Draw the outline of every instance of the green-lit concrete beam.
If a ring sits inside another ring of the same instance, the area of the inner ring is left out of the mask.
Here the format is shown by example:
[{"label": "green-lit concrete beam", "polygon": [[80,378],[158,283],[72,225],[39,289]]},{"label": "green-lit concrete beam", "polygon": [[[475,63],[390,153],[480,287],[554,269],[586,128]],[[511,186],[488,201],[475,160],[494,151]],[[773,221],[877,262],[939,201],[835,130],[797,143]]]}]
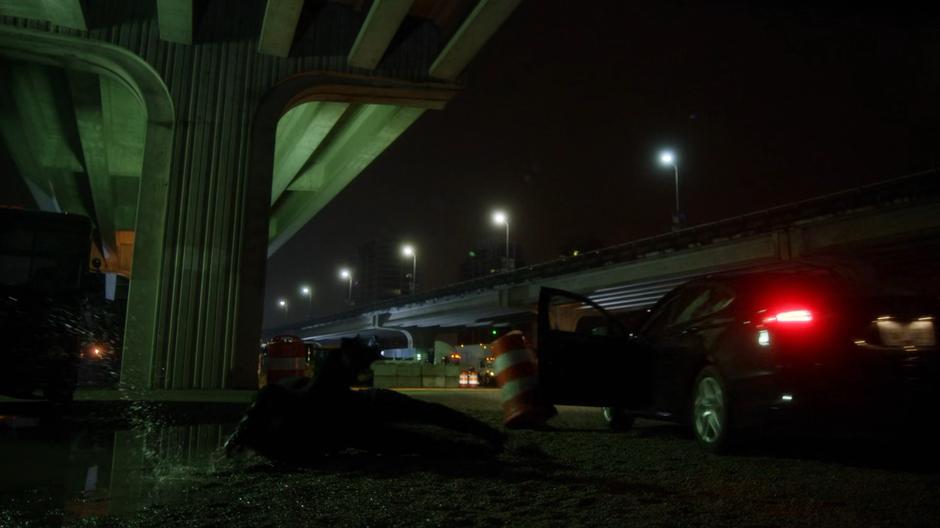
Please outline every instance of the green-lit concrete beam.
[{"label": "green-lit concrete beam", "polygon": [[303,0],[267,0],[258,47],[258,52],[280,57],[288,57],[294,38],[295,31],[304,2]]},{"label": "green-lit concrete beam", "polygon": [[390,105],[366,104],[352,107],[337,125],[337,130],[328,137],[315,157],[289,188],[292,192],[285,193],[274,207],[271,217],[268,251],[269,257],[331,200],[421,115],[425,109]]},{"label": "green-lit concrete beam", "polygon": [[56,25],[86,31],[85,17],[80,0],[0,0],[0,14],[8,16],[49,21]]},{"label": "green-lit concrete beam", "polygon": [[325,146],[322,153],[318,154],[288,188],[292,191],[319,191],[334,180],[348,174],[358,174],[421,114],[417,109],[393,105],[363,104],[351,108]]},{"label": "green-lit concrete beam", "polygon": [[413,0],[374,0],[367,16],[360,30],[348,56],[348,64],[353,67],[371,70],[378,65],[398,29],[411,7]]},{"label": "green-lit concrete beam", "polygon": [[22,117],[21,141],[28,141],[37,162],[44,168],[80,172],[85,170],[78,157],[79,148],[73,113],[70,107],[71,96],[63,70],[31,63],[16,63],[10,67],[9,86],[17,110]]},{"label": "green-lit concrete beam", "polygon": [[277,124],[274,169],[272,185],[271,204],[274,204],[298,173],[349,106],[349,103],[333,102],[312,102],[299,105],[287,112]]},{"label": "green-lit concrete beam", "polygon": [[138,177],[116,176],[112,175],[112,184],[114,211],[114,222],[116,230],[135,230],[137,211],[138,196],[140,185],[140,180]]},{"label": "green-lit concrete beam", "polygon": [[460,26],[458,30],[432,64],[429,70],[429,75],[435,78],[447,80],[454,80],[461,73],[490,37],[504,22],[522,0],[479,0],[477,5]]},{"label": "green-lit concrete beam", "polygon": [[187,44],[193,44],[193,0],[157,0],[157,15],[160,38],[165,41]]},{"label": "green-lit concrete beam", "polygon": [[68,71],[68,77],[75,116],[82,148],[85,170],[91,189],[91,193],[95,211],[95,219],[104,257],[108,260],[116,258],[118,251],[115,234],[113,192],[109,165],[107,144],[110,139],[106,133],[103,113],[101,84],[99,75],[72,71]]},{"label": "green-lit concrete beam", "polygon": [[[34,157],[27,142],[22,139],[22,125],[18,114],[13,106],[8,103],[12,100],[4,94],[0,92],[0,138],[6,146],[18,170],[20,176],[26,183],[35,202],[41,210],[59,212],[60,208],[55,196],[53,182],[54,177],[51,170],[41,167]],[[14,174],[6,174],[3,178],[18,177]]]},{"label": "green-lit concrete beam", "polygon": [[84,15],[80,0],[42,0],[38,3],[42,5],[47,17],[46,19],[60,26],[77,29],[82,31],[86,30],[86,24]]},{"label": "green-lit concrete beam", "polygon": [[66,213],[82,215],[94,220],[95,212],[92,199],[92,194],[86,176],[82,173],[57,170],[52,170],[50,174],[50,181],[54,195],[61,211]]},{"label": "green-lit concrete beam", "polygon": [[[25,70],[18,64],[0,64],[0,76],[10,82],[0,83],[0,137],[6,145],[21,177],[25,180],[38,206],[43,210],[88,215],[91,210],[90,193],[80,185],[83,177],[80,171],[73,171],[72,165],[82,168],[77,160],[72,160],[63,168],[56,160],[56,152],[62,147],[56,141],[46,142],[47,138],[35,138],[34,134],[42,134],[47,126],[53,136],[61,127],[62,116],[55,115],[56,105],[46,99],[50,94],[49,80],[45,75],[45,69],[41,67]],[[26,93],[30,88],[37,88],[37,93]]]},{"label": "green-lit concrete beam", "polygon": [[113,176],[125,176],[140,177],[143,169],[143,160],[146,132],[146,115],[141,111],[140,102],[124,85],[109,78],[101,77],[101,102],[104,119],[104,129],[107,139],[107,147],[108,171]]},{"label": "green-lit concrete beam", "polygon": [[[19,176],[25,181],[37,205],[41,210],[50,211],[57,211],[58,207],[53,197],[52,192],[44,173],[45,172],[35,160],[29,145],[23,138],[23,127],[18,109],[13,97],[9,82],[1,82],[0,87],[0,136],[19,172]],[[11,79],[13,74],[11,64],[0,61],[0,79]],[[16,177],[16,174],[6,174],[5,178]]]}]

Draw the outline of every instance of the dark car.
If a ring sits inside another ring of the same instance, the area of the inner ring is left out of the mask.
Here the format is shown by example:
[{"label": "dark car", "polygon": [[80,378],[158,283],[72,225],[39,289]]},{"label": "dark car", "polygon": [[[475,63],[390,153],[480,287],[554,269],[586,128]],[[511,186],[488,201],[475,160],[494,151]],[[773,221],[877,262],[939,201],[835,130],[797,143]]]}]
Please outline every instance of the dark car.
[{"label": "dark car", "polygon": [[725,450],[743,429],[759,427],[780,416],[850,416],[860,411],[864,419],[876,419],[880,408],[888,415],[939,402],[940,363],[937,348],[937,300],[931,297],[886,291],[825,272],[764,272],[719,276],[691,281],[672,290],[651,309],[644,323],[632,333],[613,315],[585,297],[559,290],[543,289],[540,298],[538,350],[541,387],[552,403],[601,406],[612,426],[629,427],[635,415],[688,423],[699,444],[713,451]]}]

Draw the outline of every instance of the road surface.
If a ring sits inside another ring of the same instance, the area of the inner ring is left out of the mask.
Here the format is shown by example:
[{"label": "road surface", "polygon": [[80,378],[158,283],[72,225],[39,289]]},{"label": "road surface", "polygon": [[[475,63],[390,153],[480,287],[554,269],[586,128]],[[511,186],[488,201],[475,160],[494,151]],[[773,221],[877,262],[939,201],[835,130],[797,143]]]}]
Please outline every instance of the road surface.
[{"label": "road surface", "polygon": [[[74,471],[75,479],[52,501],[40,502],[25,481],[16,493],[4,493],[0,526],[15,526],[36,519],[92,526],[414,526],[937,526],[940,521],[940,462],[932,437],[859,437],[769,436],[731,457],[703,453],[679,426],[640,420],[631,432],[608,432],[597,409],[563,406],[547,431],[510,431],[507,449],[495,456],[487,456],[476,441],[437,431],[427,431],[427,440],[451,447],[444,456],[378,456],[354,451],[331,457],[310,468],[280,467],[256,456],[227,461],[215,449],[231,426],[189,428],[192,434],[179,442],[181,432],[155,434],[154,425],[138,424],[143,432],[115,432],[108,463],[100,465],[97,489],[83,491],[79,481],[88,481],[88,470]],[[497,426],[501,420],[496,390],[415,390],[403,392],[418,398],[447,404]],[[71,426],[68,456],[43,458],[66,461],[89,457],[94,445],[81,452],[81,426]],[[6,436],[5,453],[12,446],[24,453],[24,443]],[[141,452],[126,450],[136,439]],[[191,445],[182,451],[176,444]]]}]

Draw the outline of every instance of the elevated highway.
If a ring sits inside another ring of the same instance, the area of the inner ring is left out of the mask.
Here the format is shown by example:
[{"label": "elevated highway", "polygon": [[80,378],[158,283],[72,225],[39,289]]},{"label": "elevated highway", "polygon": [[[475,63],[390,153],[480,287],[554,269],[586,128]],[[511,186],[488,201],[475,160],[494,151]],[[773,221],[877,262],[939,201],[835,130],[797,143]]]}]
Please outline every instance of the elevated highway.
[{"label": "elevated highway", "polygon": [[528,329],[533,322],[540,287],[547,286],[585,294],[611,311],[631,311],[649,306],[672,287],[693,277],[726,271],[752,269],[781,269],[810,266],[840,266],[847,272],[869,274],[891,283],[940,295],[940,279],[935,272],[940,261],[940,172],[929,171],[681,230],[457,284],[441,289],[366,306],[292,326],[268,330],[267,334],[293,333],[309,340],[323,341],[356,334],[371,334],[390,340],[403,335],[410,345],[427,347],[442,335],[454,336],[458,329],[512,327]]}]

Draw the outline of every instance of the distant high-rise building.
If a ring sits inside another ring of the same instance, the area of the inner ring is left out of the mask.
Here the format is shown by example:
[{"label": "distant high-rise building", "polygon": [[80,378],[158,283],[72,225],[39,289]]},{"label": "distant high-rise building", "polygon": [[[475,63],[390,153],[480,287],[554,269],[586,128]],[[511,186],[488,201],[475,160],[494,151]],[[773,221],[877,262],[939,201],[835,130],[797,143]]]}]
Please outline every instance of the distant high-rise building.
[{"label": "distant high-rise building", "polygon": [[356,283],[353,292],[353,297],[357,304],[366,304],[396,297],[409,292],[411,267],[409,258],[407,267],[401,255],[400,241],[389,238],[382,238],[369,241],[360,245],[357,251],[357,261],[355,279]]},{"label": "distant high-rise building", "polygon": [[506,256],[505,236],[495,235],[479,240],[474,249],[469,251],[460,266],[460,280],[468,280],[525,266],[522,256],[521,245],[517,242],[510,242],[508,260]]}]

